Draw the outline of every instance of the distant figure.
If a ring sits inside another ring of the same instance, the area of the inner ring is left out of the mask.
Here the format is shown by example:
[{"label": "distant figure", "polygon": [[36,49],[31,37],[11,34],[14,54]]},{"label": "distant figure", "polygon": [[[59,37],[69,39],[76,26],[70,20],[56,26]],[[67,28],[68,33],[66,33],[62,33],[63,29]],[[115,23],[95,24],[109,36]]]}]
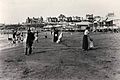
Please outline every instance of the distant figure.
[{"label": "distant figure", "polygon": [[60,32],[56,29],[54,29],[53,41],[54,42],[56,42],[58,39],[58,32]]},{"label": "distant figure", "polygon": [[20,37],[21,39],[20,34],[20,33],[19,31],[16,35],[18,43],[20,43]]},{"label": "distant figure", "polygon": [[47,38],[47,32],[45,35],[45,38]]},{"label": "distant figure", "polygon": [[13,32],[13,44],[16,44],[16,33],[18,32],[14,31]]},{"label": "distant figure", "polygon": [[29,49],[29,54],[33,53],[32,52],[32,47],[34,39],[35,39],[33,31],[32,33],[30,29],[29,28],[27,35],[26,46],[26,50],[25,54],[26,56]]},{"label": "distant figure", "polygon": [[23,42],[24,38],[23,39],[23,35],[24,37],[23,32],[21,32],[20,37],[21,42]]},{"label": "distant figure", "polygon": [[89,37],[89,33],[90,27],[89,28],[88,26],[84,32],[83,40],[82,49],[86,51],[88,50],[89,46],[89,40],[88,42]]},{"label": "distant figure", "polygon": [[51,31],[51,36],[52,34],[52,29]]},{"label": "distant figure", "polygon": [[36,41],[39,42],[38,39],[39,32],[37,30],[36,35]]}]

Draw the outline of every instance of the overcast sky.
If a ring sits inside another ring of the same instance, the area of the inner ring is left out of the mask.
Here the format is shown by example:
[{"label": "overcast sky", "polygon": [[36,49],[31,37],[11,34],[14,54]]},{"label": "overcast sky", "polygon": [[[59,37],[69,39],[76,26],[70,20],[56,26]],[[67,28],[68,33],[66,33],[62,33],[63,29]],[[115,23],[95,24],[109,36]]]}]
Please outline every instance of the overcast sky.
[{"label": "overcast sky", "polygon": [[44,17],[55,16],[59,16],[60,13],[61,15],[61,13],[66,15],[67,16],[83,16],[83,17],[88,13],[92,14],[92,13],[96,15],[105,16],[107,13],[112,12],[114,12],[118,17],[120,14],[120,0],[0,0],[0,23],[13,23],[24,22],[25,20],[28,16],[31,17],[38,17],[42,16]]}]

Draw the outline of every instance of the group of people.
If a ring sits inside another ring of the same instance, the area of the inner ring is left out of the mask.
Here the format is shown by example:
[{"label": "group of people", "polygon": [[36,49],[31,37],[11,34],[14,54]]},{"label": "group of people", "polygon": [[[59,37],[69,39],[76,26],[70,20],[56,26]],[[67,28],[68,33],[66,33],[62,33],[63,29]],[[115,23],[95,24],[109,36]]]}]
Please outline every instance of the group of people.
[{"label": "group of people", "polygon": [[[90,27],[86,27],[85,31],[84,32],[83,41],[82,48],[84,51],[88,51],[88,50],[96,48],[94,46],[94,45],[92,37],[89,35],[90,31]],[[54,38],[53,36],[53,42],[59,43],[61,40],[63,36],[63,35],[62,31],[59,35],[58,32],[58,30],[56,29],[54,29],[54,36],[53,34]]]},{"label": "group of people", "polygon": [[[38,43],[38,32],[37,30],[36,35],[35,37],[35,32],[32,32],[30,29],[27,31],[25,44],[26,44],[25,55],[31,54],[32,52],[32,46],[35,39]],[[85,31],[84,30],[83,42],[82,49],[86,51],[93,48],[94,47],[93,43],[93,39],[90,37],[89,33],[90,27],[87,27]],[[62,31],[59,35],[59,31],[56,29],[54,29],[53,34],[53,42],[59,43],[61,40],[63,36],[63,35]],[[15,43],[16,39],[16,35],[17,36],[17,40],[18,39],[22,41],[23,41],[23,33],[21,33],[17,34],[17,32],[13,32],[13,43]]]},{"label": "group of people", "polygon": [[21,42],[23,42],[23,38],[24,40],[23,36],[23,32],[21,32],[13,31],[13,44],[16,44],[16,41]]},{"label": "group of people", "polygon": [[[89,34],[90,28],[91,27],[87,27],[85,31],[84,30],[83,43],[82,48],[84,51],[88,51],[89,49],[93,49],[94,47],[93,40],[90,36]],[[29,54],[33,53],[32,52],[32,48],[33,42],[35,39],[35,34],[32,32],[31,32],[30,28],[27,33],[26,46],[26,50],[25,55],[27,55],[29,51]],[[63,35],[61,31],[60,35],[59,32],[57,29],[54,29],[53,38],[53,42],[59,43],[61,40]],[[38,36],[38,31],[37,33],[37,38]]]},{"label": "group of people", "polygon": [[22,33],[24,32],[21,32],[13,31],[13,36],[12,40],[13,44],[16,44],[16,42],[21,43],[19,42],[25,43],[26,47],[25,45],[26,48],[25,55],[29,54],[28,53],[28,51],[30,55],[32,51],[32,45],[34,40],[36,40],[38,43],[38,30],[36,33],[36,37],[35,35],[34,31],[33,33],[30,29],[28,30],[26,35],[24,34]]},{"label": "group of people", "polygon": [[[38,42],[38,30],[36,33],[36,37],[34,32],[31,32],[30,28],[27,33],[26,44],[26,48],[25,55],[29,54],[27,53],[31,54],[32,52],[32,47],[34,40]],[[52,29],[54,30],[53,33],[53,42],[58,43],[60,43],[63,35],[62,32],[59,34],[59,30],[55,28],[56,29]],[[46,36],[48,35],[46,33],[45,38],[48,38]]]}]

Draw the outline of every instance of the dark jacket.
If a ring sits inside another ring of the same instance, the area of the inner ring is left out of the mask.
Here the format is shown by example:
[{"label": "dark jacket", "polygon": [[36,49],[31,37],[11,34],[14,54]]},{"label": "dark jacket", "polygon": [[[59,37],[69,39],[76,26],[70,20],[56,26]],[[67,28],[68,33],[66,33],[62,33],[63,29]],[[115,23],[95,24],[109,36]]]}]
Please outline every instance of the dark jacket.
[{"label": "dark jacket", "polygon": [[29,32],[27,36],[26,44],[27,43],[33,43],[33,42],[35,38],[34,34],[35,33]]}]

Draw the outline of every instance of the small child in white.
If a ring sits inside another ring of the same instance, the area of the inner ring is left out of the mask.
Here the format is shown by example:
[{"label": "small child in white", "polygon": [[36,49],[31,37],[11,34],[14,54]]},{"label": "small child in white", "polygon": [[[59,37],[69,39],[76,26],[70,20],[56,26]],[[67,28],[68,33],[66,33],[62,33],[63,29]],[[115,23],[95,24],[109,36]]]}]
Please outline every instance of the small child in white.
[{"label": "small child in white", "polygon": [[93,39],[91,37],[89,40],[89,49],[93,49],[94,47]]},{"label": "small child in white", "polygon": [[62,39],[63,35],[63,33],[61,32],[56,43],[60,43]]}]

